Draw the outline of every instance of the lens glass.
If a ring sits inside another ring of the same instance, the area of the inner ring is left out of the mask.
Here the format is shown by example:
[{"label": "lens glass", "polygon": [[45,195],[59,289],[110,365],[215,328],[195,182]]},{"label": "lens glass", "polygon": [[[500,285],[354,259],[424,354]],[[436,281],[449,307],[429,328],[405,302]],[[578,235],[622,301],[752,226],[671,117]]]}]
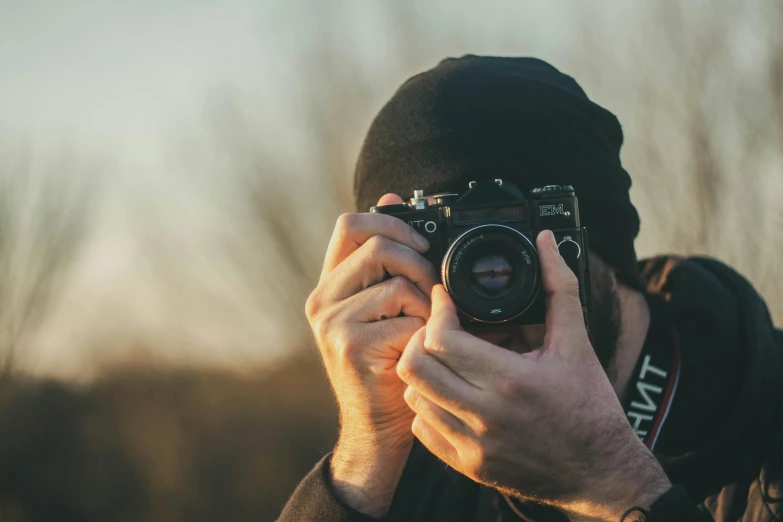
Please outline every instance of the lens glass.
[{"label": "lens glass", "polygon": [[521,315],[535,300],[540,286],[538,259],[533,244],[525,234],[508,226],[497,224],[478,225],[463,233],[452,242],[441,264],[441,276],[445,287],[462,313],[476,321],[494,323],[509,321]]},{"label": "lens glass", "polygon": [[511,285],[513,274],[513,269],[510,260],[505,256],[501,254],[487,254],[480,257],[474,262],[471,277],[474,288],[480,293],[492,296],[496,296],[508,290]]}]

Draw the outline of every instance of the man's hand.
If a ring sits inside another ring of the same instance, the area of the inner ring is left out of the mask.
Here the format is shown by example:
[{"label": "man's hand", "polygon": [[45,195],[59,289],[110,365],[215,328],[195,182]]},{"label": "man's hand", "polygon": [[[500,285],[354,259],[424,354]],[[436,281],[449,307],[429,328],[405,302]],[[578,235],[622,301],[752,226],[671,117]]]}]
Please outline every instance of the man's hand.
[{"label": "man's hand", "polygon": [[[403,399],[405,386],[396,373],[397,361],[412,335],[425,324],[430,312],[430,294],[437,277],[434,268],[422,255],[429,247],[427,240],[402,221],[387,214],[344,214],[338,221],[329,245],[319,284],[307,300],[306,311],[340,409],[340,437],[331,461],[331,479],[337,495],[350,506],[369,515],[380,516],[387,511],[412,444],[413,437],[410,428],[413,415]],[[378,204],[402,203],[400,196],[386,195]]]},{"label": "man's hand", "polygon": [[416,414],[411,431],[437,456],[467,477],[517,497],[542,501],[563,509],[573,517],[592,520],[619,520],[623,512],[634,505],[647,507],[671,486],[661,467],[631,429],[618,400],[588,340],[579,299],[577,280],[560,255],[551,232],[545,231],[538,235],[537,243],[547,301],[546,334],[543,346],[527,354],[517,354],[483,341],[460,329],[455,306],[442,286],[434,287],[432,314],[426,326],[412,338],[396,370],[408,386],[404,398]]}]

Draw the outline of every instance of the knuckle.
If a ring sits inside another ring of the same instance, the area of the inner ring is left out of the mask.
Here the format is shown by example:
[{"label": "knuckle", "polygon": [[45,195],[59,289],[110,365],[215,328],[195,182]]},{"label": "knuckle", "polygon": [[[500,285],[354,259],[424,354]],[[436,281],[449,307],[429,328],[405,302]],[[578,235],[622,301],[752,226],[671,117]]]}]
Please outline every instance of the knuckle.
[{"label": "knuckle", "polygon": [[562,280],[561,285],[561,290],[567,294],[575,297],[579,297],[579,284],[577,279],[575,275],[569,270],[568,275]]},{"label": "knuckle", "polygon": [[447,350],[445,348],[445,343],[444,334],[441,332],[436,330],[434,331],[428,331],[424,341],[423,345],[426,350],[431,353],[442,353]]},{"label": "knuckle", "polygon": [[419,358],[412,352],[405,351],[397,364],[397,374],[403,381],[408,382],[414,380],[419,373],[421,364]]},{"label": "knuckle", "polygon": [[412,371],[410,365],[410,357],[403,353],[403,355],[398,362],[396,369],[398,375],[403,381],[407,382],[412,375]]},{"label": "knuckle", "polygon": [[328,329],[325,325],[324,321],[316,319],[311,319],[310,324],[312,331],[317,341],[321,341],[326,337],[325,335]]},{"label": "knuckle", "polygon": [[420,438],[423,436],[423,421],[417,414],[414,418],[411,426],[411,430],[414,435]]},{"label": "knuckle", "polygon": [[487,419],[482,416],[478,415],[472,415],[468,422],[473,431],[480,437],[486,436],[490,431],[490,424]]},{"label": "knuckle", "polygon": [[359,219],[359,215],[355,213],[342,213],[338,218],[336,224],[336,230],[342,235],[349,235],[352,230],[356,228]]},{"label": "knuckle", "polygon": [[318,289],[314,289],[309,295],[306,301],[305,306],[305,313],[308,320],[312,323],[314,319],[318,314],[321,308],[321,301]]},{"label": "knuckle", "polygon": [[395,276],[389,280],[387,284],[388,284],[392,293],[410,293],[413,289],[413,285],[411,281],[407,278],[403,276]]},{"label": "knuckle", "polygon": [[421,409],[420,404],[421,406],[421,397],[418,393],[414,393],[408,392],[404,396],[406,402],[413,411],[420,411]]},{"label": "knuckle", "polygon": [[379,235],[374,235],[367,240],[365,244],[365,248],[367,249],[368,253],[371,257],[376,258],[383,256],[390,248],[391,241],[384,237]]},{"label": "knuckle", "polygon": [[471,452],[470,459],[470,465],[476,477],[482,477],[486,475],[488,466],[488,460],[489,460],[486,449],[483,445],[477,444]]},{"label": "knuckle", "polygon": [[320,315],[310,320],[311,328],[316,339],[319,343],[319,345],[323,342],[328,340],[332,337],[333,323],[332,319],[329,317],[325,317]]},{"label": "knuckle", "polygon": [[360,353],[360,343],[356,335],[352,332],[346,329],[342,329],[334,335],[332,343],[333,350],[339,359],[350,362],[355,361]]},{"label": "knuckle", "polygon": [[523,394],[524,390],[524,385],[521,379],[517,379],[509,376],[497,376],[495,380],[495,384],[500,394],[507,397],[515,397]]}]

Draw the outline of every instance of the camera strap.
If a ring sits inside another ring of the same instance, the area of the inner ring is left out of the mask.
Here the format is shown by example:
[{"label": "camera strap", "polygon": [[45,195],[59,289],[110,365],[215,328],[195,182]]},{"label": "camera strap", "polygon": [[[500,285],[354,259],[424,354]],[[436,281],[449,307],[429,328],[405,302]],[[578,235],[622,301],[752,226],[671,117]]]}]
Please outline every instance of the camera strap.
[{"label": "camera strap", "polygon": [[679,338],[665,304],[659,297],[651,296],[648,300],[651,313],[651,322],[645,342],[628,388],[629,394],[626,400],[625,413],[635,432],[650,450],[654,451],[657,441],[670,410],[676,392],[681,370],[680,347]]}]

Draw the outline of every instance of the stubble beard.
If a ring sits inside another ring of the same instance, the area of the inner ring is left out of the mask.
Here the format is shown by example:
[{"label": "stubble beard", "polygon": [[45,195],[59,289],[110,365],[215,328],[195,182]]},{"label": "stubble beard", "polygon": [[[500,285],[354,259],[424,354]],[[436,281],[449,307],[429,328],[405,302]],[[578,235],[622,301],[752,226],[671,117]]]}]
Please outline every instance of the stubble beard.
[{"label": "stubble beard", "polygon": [[622,314],[615,280],[608,268],[603,266],[591,271],[591,287],[592,293],[591,308],[588,314],[589,338],[597,357],[603,368],[607,370],[616,356],[621,330]]}]

